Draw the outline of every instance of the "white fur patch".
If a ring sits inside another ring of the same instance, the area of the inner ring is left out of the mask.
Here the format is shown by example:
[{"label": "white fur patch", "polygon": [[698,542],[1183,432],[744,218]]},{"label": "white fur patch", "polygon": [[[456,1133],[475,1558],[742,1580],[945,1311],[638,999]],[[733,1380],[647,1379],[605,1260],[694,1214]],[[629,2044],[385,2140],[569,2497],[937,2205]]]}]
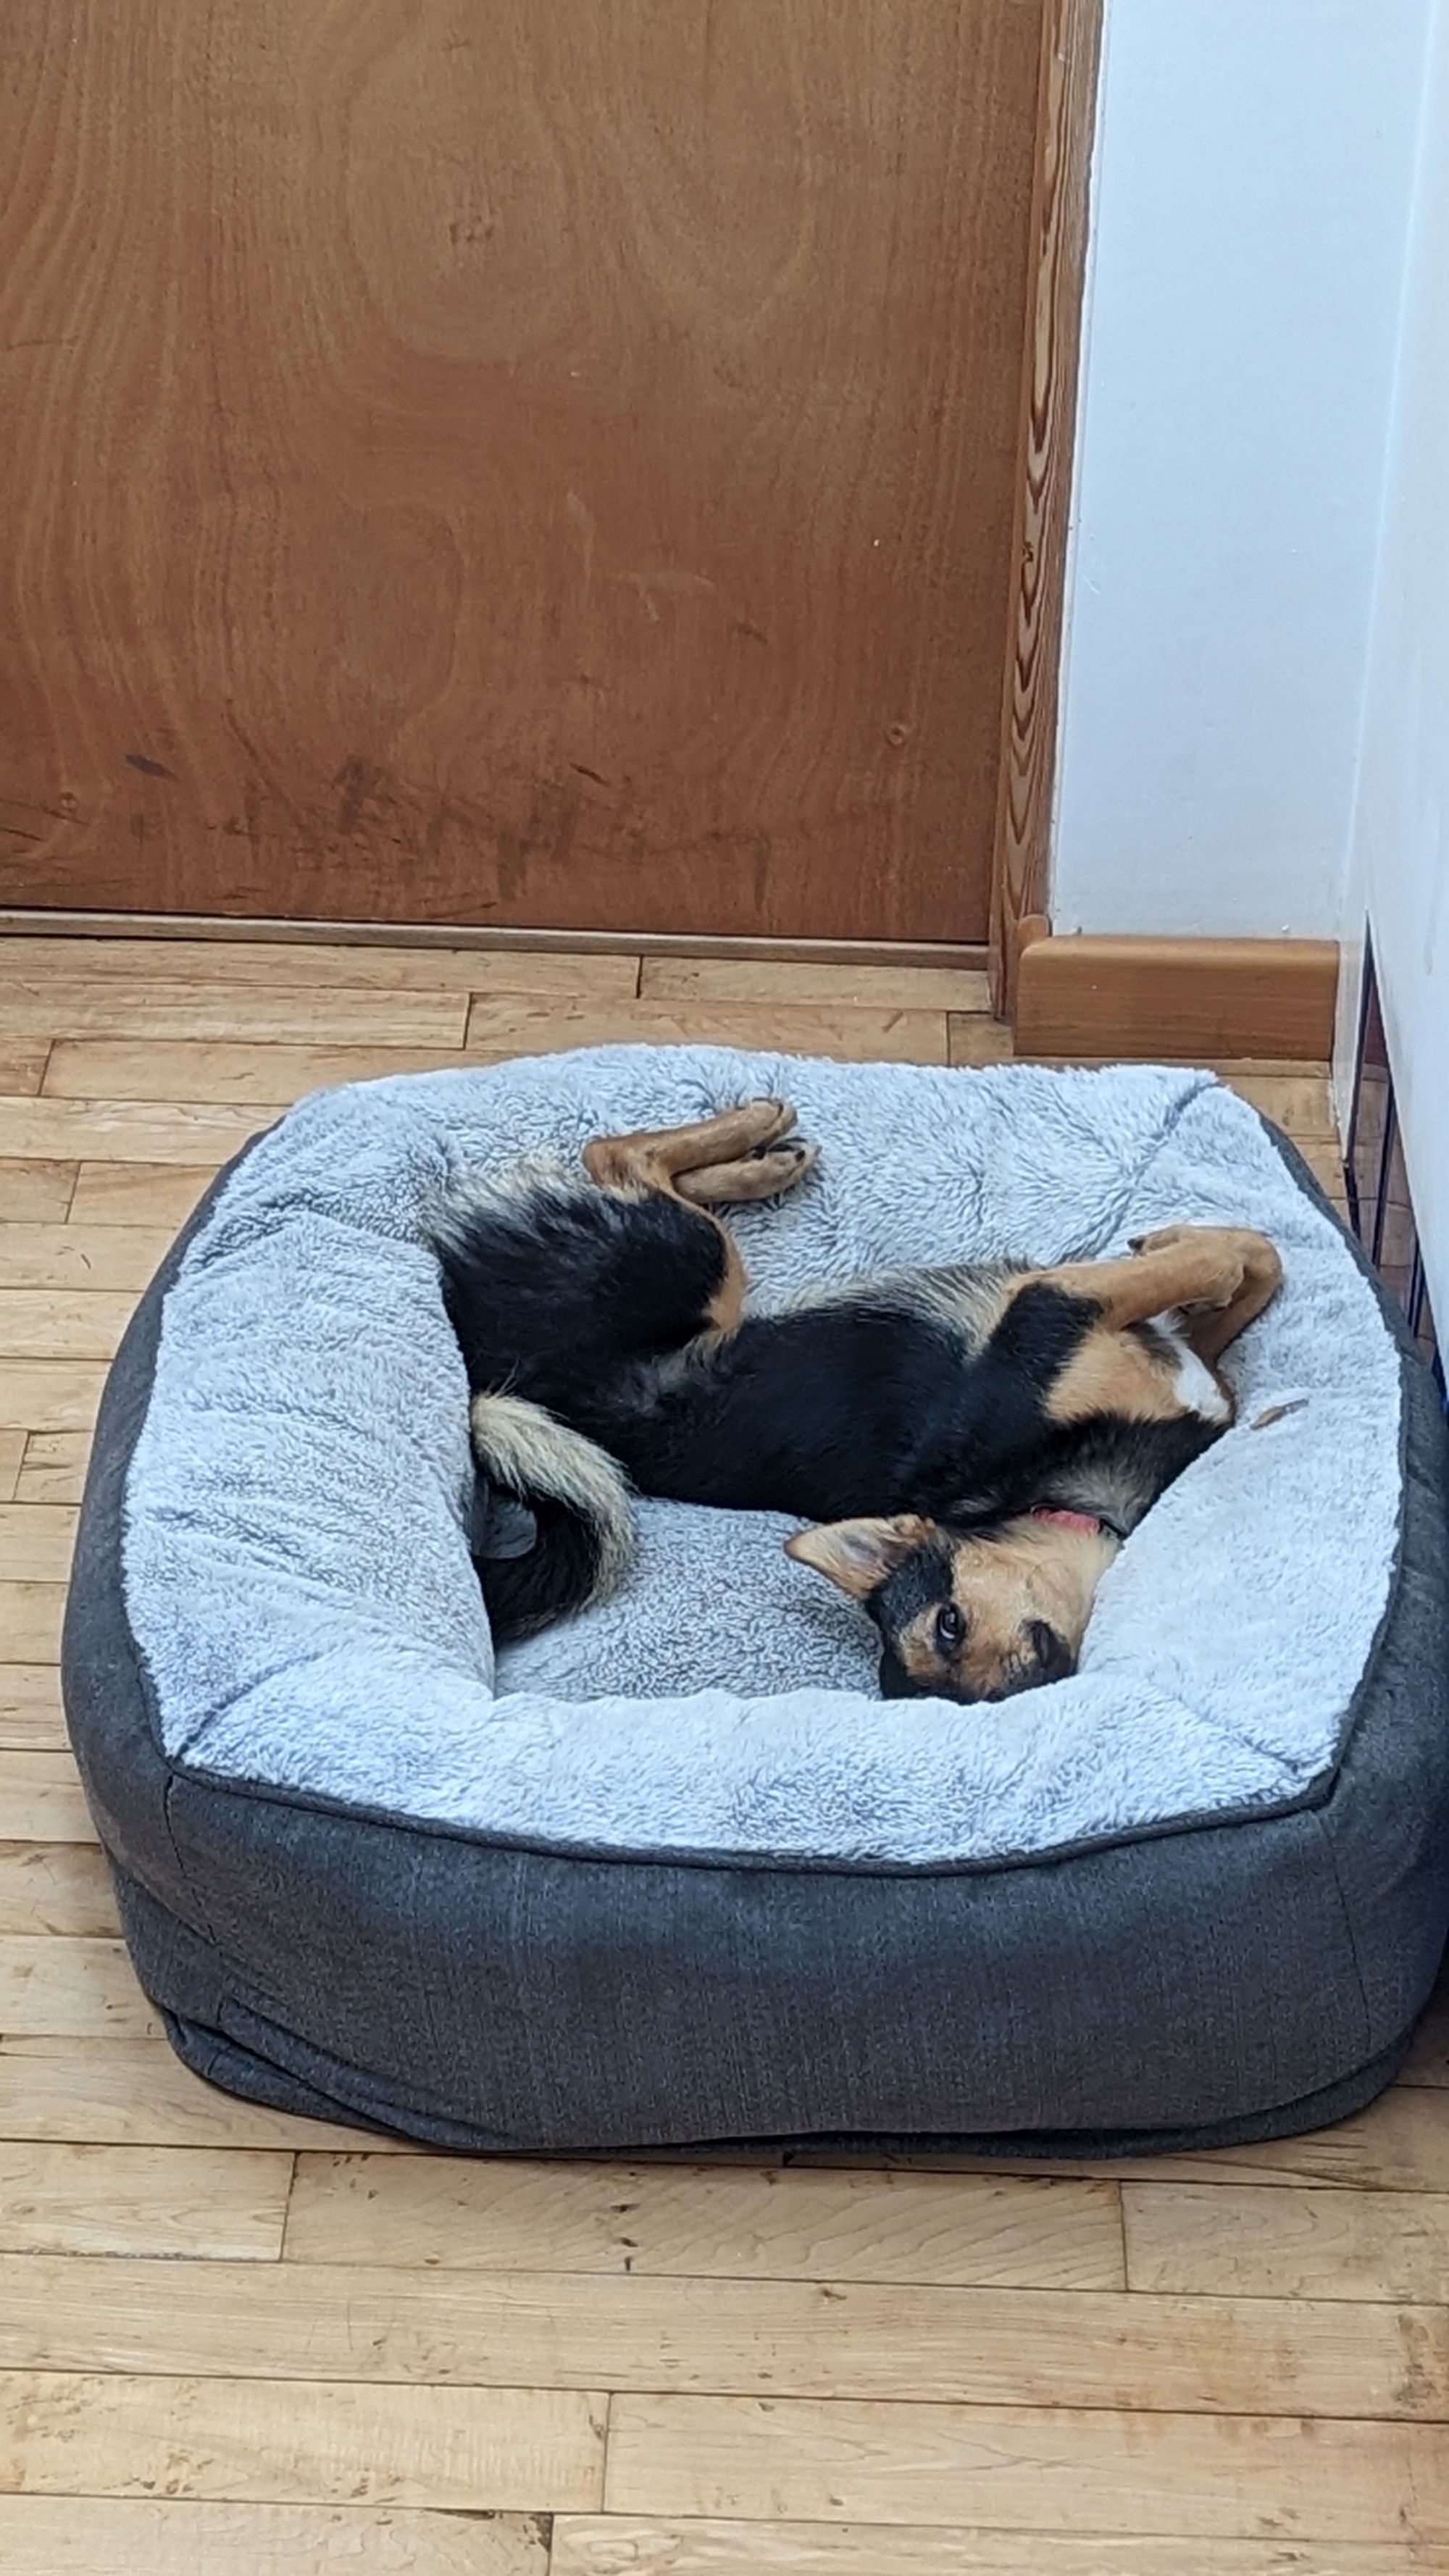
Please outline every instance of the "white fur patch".
[{"label": "white fur patch", "polygon": [[1174,1311],[1152,1318],[1153,1327],[1171,1347],[1175,1357],[1174,1393],[1185,1410],[1203,1420],[1215,1424],[1225,1424],[1230,1420],[1232,1409],[1230,1402],[1212,1371],[1190,1344],[1179,1316]]}]

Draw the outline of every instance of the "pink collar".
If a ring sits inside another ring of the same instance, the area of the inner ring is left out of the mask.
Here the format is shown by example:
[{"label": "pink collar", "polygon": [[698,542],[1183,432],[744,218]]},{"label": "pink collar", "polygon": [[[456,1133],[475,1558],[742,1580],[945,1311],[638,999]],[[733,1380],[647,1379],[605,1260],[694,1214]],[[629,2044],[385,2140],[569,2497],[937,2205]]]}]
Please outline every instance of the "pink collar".
[{"label": "pink collar", "polygon": [[1033,1508],[1030,1515],[1033,1519],[1088,1534],[1101,1536],[1105,1534],[1105,1525],[1097,1515],[1066,1508],[1039,1506]]}]

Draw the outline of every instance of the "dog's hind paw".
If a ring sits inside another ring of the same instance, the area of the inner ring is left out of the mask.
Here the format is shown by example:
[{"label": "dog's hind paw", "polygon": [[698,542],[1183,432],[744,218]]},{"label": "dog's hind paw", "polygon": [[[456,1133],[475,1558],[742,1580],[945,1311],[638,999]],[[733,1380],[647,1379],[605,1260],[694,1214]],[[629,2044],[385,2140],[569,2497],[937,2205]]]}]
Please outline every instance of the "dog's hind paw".
[{"label": "dog's hind paw", "polygon": [[705,1206],[739,1204],[761,1201],[782,1195],[799,1184],[818,1161],[818,1147],[799,1139],[782,1144],[758,1147],[743,1158],[679,1174],[675,1184],[678,1194],[693,1203]]}]

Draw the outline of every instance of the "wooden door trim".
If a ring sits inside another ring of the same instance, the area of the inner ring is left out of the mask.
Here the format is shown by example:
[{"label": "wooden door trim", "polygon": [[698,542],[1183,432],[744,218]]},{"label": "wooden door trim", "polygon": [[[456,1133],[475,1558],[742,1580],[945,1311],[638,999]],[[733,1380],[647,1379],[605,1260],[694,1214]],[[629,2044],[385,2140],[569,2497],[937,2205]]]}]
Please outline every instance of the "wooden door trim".
[{"label": "wooden door trim", "polygon": [[988,952],[983,945],[958,942],[878,941],[450,924],[359,921],[13,907],[0,906],[0,936],[104,938],[360,946],[718,958],[744,961],[957,968],[980,972],[988,966]]},{"label": "wooden door trim", "polygon": [[1089,187],[1105,0],[1045,0],[1031,222],[1032,261],[1028,300],[1013,550],[1013,581],[1003,699],[996,827],[992,862],[990,935],[993,1007],[1005,1017],[1014,1011],[1022,937],[1046,928],[1070,501],[1089,214]]},{"label": "wooden door trim", "polygon": [[1332,1053],[1339,959],[1338,943],[1327,940],[1074,935],[1030,941],[1021,952],[1015,1023],[1016,1048],[1021,1056],[1204,1062],[1240,1059],[1324,1062]]}]

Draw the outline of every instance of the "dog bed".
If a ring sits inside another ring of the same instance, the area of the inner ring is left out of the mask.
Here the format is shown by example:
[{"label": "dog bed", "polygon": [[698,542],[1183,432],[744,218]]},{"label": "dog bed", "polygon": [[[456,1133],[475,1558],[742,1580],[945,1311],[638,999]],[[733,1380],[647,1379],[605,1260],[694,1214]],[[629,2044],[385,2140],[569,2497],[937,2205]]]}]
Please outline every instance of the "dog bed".
[{"label": "dog bed", "polygon": [[[856,1067],[704,1049],[621,1048],[350,1087],[304,1101],[223,1174],[142,1302],[110,1377],[86,1496],[63,1653],[68,1717],[139,1975],[189,2065],[266,2103],[479,2149],[596,2150],[743,2141],[1088,2153],[1249,2139],[1319,2123],[1365,2102],[1392,2074],[1435,1975],[1449,1915],[1449,1584],[1443,1427],[1433,1386],[1300,1162],[1254,1111],[1205,1072]],[[796,1197],[734,1217],[761,1303],[852,1270],[973,1258],[1082,1259],[1175,1219],[1259,1226],[1283,1249],[1285,1291],[1229,1356],[1241,1420],[1159,1503],[1106,1578],[1076,1678],[991,1707],[877,1699],[872,1631],[853,1605],[783,1556],[778,1518],[641,1503],[637,1568],[615,1600],[496,1659],[465,1540],[472,1494],[463,1367],[444,1315],[426,1221],[452,1178],[612,1129],[685,1121],[762,1092],[791,1097],[822,1164]]]}]

